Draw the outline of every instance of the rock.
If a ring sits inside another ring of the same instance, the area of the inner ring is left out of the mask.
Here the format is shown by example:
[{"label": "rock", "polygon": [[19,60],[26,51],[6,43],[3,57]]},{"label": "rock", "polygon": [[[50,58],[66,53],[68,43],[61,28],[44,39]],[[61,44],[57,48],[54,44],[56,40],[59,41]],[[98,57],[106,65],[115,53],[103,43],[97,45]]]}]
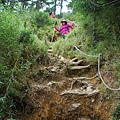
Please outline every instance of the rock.
[{"label": "rock", "polygon": [[82,104],[78,103],[74,103],[70,105],[68,109],[68,113],[69,112],[76,110],[76,108],[77,108]]},{"label": "rock", "polygon": [[46,69],[52,72],[57,72],[58,67],[50,66],[48,67],[46,67]]},{"label": "rock", "polygon": [[55,82],[52,81],[47,84],[49,87],[49,85],[53,85]]},{"label": "rock", "polygon": [[73,103],[72,106],[76,108],[80,106],[80,103]]},{"label": "rock", "polygon": [[88,86],[87,88],[87,92],[92,92],[93,91],[92,86]]},{"label": "rock", "polygon": [[89,92],[88,96],[93,96],[99,93],[99,90],[95,89],[97,90],[95,90],[91,92]]},{"label": "rock", "polygon": [[56,72],[57,71],[57,67],[53,67],[51,70],[51,72]]},{"label": "rock", "polygon": [[92,102],[96,101],[94,100],[96,99],[92,99]]}]

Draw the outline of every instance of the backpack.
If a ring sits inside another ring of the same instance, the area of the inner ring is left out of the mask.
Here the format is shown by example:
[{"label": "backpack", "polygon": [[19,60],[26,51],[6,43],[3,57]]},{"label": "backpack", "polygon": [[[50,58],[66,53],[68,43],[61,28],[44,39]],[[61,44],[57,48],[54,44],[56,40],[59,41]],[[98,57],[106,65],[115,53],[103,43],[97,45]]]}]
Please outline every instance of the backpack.
[{"label": "backpack", "polygon": [[[68,30],[69,33],[69,28],[67,23],[66,26]],[[60,30],[62,27],[61,25],[61,27]]]},{"label": "backpack", "polygon": [[69,28],[67,23],[66,26],[68,30],[69,33]]}]

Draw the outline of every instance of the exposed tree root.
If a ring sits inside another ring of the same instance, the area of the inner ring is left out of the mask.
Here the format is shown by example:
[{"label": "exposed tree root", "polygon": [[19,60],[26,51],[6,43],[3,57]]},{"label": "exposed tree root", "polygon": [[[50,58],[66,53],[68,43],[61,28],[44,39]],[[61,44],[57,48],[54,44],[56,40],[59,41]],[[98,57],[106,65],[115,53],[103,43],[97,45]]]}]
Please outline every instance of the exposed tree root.
[{"label": "exposed tree root", "polygon": [[48,53],[52,53],[53,52],[51,48],[50,50],[49,48]]},{"label": "exposed tree root", "polygon": [[[85,66],[78,66],[82,61],[83,63],[83,60],[79,60],[76,58],[72,59],[72,60],[64,58],[65,57],[59,56],[60,61],[61,61],[66,64],[70,66],[72,66],[67,69],[74,70],[79,70],[87,68],[91,67],[90,66],[90,64]],[[77,61],[76,62],[76,60],[77,60]]]},{"label": "exposed tree root", "polygon": [[63,84],[64,86],[64,81],[58,82],[52,81],[48,83],[47,86],[59,86],[57,87],[62,88]]},{"label": "exposed tree root", "polygon": [[73,62],[77,62],[78,60],[78,58],[74,58],[70,61]]},{"label": "exposed tree root", "polygon": [[84,61],[82,60],[78,60],[77,62],[71,61],[69,63],[70,66],[74,66],[78,65],[82,62]]},{"label": "exposed tree root", "polygon": [[58,56],[59,60],[64,63],[69,63],[70,60],[65,58],[61,56]]},{"label": "exposed tree root", "polygon": [[60,94],[61,96],[64,95],[72,94],[73,95],[80,95],[83,96],[81,95],[93,96],[99,93],[99,89],[98,91],[97,89],[90,92],[88,91],[80,91],[79,89],[75,89],[73,90],[65,91]]},{"label": "exposed tree root", "polygon": [[75,78],[77,77],[68,79],[71,80],[72,80],[71,86],[70,90],[72,90],[73,86],[76,81],[83,83],[82,80],[91,80],[99,76],[98,75],[97,73],[96,75],[90,78],[84,77],[79,77]]},{"label": "exposed tree root", "polygon": [[99,76],[98,75],[97,73],[96,75],[90,78],[84,77],[75,77],[69,79],[71,80],[91,80]]},{"label": "exposed tree root", "polygon": [[90,64],[86,66],[72,66],[68,68],[71,70],[79,70],[87,68],[91,67],[90,66]]}]

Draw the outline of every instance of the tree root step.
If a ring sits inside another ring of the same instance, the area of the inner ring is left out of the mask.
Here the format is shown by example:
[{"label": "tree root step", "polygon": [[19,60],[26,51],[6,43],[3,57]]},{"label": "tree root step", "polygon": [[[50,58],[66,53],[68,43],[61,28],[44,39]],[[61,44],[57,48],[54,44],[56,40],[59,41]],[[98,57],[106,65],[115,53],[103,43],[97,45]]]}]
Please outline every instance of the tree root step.
[{"label": "tree root step", "polygon": [[90,66],[90,64],[86,66],[72,66],[69,68],[67,69],[74,70],[79,70],[87,68],[91,67]]},{"label": "tree root step", "polygon": [[76,62],[75,62],[71,60],[69,63],[70,66],[74,66],[79,65],[82,61],[83,63],[83,60],[79,60]]},{"label": "tree root step", "polygon": [[99,76],[98,75],[97,73],[95,76],[89,78],[87,77],[75,77],[69,79],[71,80],[91,80]]},{"label": "tree root step", "polygon": [[51,48],[50,50],[49,48],[48,53],[52,53],[53,52]]},{"label": "tree root step", "polygon": [[73,62],[79,61],[78,60],[78,58],[74,58],[70,61]]},{"label": "tree root step", "polygon": [[65,91],[60,94],[61,96],[64,95],[74,94],[75,95],[80,95],[83,96],[81,95],[93,96],[99,93],[99,89],[98,91],[97,89],[90,92],[88,91],[81,91],[77,89],[75,90],[73,90]]}]

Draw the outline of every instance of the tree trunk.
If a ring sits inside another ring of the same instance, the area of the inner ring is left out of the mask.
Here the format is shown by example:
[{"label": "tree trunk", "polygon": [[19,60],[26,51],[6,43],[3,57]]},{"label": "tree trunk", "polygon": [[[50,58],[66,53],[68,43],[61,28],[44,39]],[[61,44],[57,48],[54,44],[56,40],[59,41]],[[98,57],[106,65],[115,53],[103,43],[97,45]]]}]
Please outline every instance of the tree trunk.
[{"label": "tree trunk", "polygon": [[62,13],[63,1],[64,0],[61,0],[60,11],[60,15]]},{"label": "tree trunk", "polygon": [[56,12],[56,8],[57,0],[55,0],[54,11],[54,15]]}]

